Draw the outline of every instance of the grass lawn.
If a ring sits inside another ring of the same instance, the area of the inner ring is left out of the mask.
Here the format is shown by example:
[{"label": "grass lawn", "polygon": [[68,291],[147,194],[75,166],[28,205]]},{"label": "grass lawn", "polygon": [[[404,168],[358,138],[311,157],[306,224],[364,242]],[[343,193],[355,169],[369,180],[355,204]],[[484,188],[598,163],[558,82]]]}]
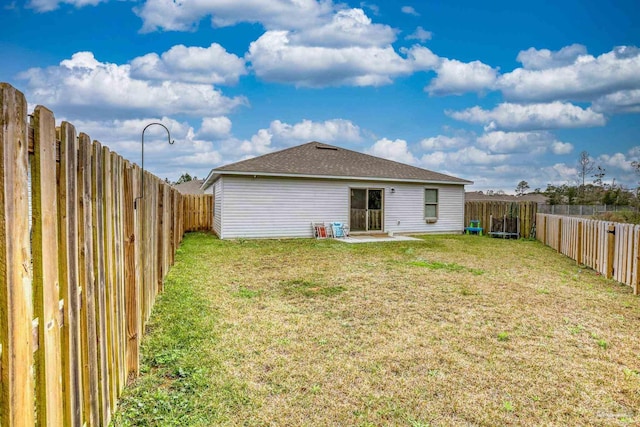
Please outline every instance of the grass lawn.
[{"label": "grass lawn", "polygon": [[153,313],[143,344],[142,376],[124,392],[113,425],[178,426],[244,425],[249,426],[295,426],[602,425],[637,425],[640,421],[640,298],[632,295],[630,288],[605,279],[537,242],[505,240],[460,235],[426,236],[420,241],[351,245],[329,240],[222,241],[201,232],[185,238]]}]

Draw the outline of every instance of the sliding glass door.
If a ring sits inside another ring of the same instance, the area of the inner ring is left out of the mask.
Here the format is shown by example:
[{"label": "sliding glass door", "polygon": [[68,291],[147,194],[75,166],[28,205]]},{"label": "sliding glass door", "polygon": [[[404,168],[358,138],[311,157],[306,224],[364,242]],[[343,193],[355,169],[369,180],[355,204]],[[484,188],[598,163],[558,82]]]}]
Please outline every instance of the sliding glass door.
[{"label": "sliding glass door", "polygon": [[382,231],[383,227],[383,189],[353,188],[350,191],[350,227],[351,231]]}]

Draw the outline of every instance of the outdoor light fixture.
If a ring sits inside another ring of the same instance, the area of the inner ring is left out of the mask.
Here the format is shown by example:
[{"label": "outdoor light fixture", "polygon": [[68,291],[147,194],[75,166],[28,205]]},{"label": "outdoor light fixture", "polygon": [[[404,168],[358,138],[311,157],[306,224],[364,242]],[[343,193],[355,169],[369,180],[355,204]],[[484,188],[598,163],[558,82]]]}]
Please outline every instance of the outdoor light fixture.
[{"label": "outdoor light fixture", "polygon": [[396,188],[391,188],[390,191],[393,195],[394,194],[396,190],[394,189]]},{"label": "outdoor light fixture", "polygon": [[170,130],[163,124],[158,122],[154,122],[145,126],[142,132],[141,139],[141,183],[140,194],[134,201],[134,209],[136,208],[137,200],[144,198],[144,171],[145,173],[144,166],[144,134],[147,129],[148,128],[153,125],[158,125],[163,127],[166,131],[168,136],[168,140],[169,144],[174,144],[175,141],[171,140]]}]

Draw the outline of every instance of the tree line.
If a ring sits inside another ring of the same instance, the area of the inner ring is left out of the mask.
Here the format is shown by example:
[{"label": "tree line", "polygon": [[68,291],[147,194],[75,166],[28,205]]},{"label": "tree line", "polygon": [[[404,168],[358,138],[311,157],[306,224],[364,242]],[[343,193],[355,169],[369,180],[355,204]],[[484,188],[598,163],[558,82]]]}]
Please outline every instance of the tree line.
[{"label": "tree line", "polygon": [[[605,182],[606,170],[602,165],[598,165],[591,157],[587,151],[582,151],[578,157],[577,164],[578,173],[575,181],[560,185],[548,184],[546,189],[542,192],[538,187],[532,192],[536,194],[544,194],[547,198],[547,203],[553,205],[563,204],[574,205],[593,205],[598,204],[620,206],[640,206],[638,195],[640,188],[632,189],[628,188],[616,182],[615,177],[609,182]],[[515,190],[516,194],[520,196],[526,194],[530,187],[525,180],[519,182]],[[640,178],[640,162],[636,161],[630,163],[636,173]]]}]

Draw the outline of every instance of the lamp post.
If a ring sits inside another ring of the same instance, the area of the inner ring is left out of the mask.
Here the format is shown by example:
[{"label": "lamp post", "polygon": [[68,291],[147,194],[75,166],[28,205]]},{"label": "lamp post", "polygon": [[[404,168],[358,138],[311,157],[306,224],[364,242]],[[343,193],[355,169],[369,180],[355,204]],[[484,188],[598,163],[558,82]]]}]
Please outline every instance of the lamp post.
[{"label": "lamp post", "polygon": [[148,128],[153,125],[158,125],[162,127],[166,130],[168,136],[168,140],[169,144],[174,144],[175,141],[171,140],[170,130],[163,124],[158,122],[152,122],[144,127],[141,137],[141,182],[140,195],[134,199],[134,209],[137,209],[137,200],[144,198],[144,171],[145,173],[144,166],[144,134],[147,129]]}]

